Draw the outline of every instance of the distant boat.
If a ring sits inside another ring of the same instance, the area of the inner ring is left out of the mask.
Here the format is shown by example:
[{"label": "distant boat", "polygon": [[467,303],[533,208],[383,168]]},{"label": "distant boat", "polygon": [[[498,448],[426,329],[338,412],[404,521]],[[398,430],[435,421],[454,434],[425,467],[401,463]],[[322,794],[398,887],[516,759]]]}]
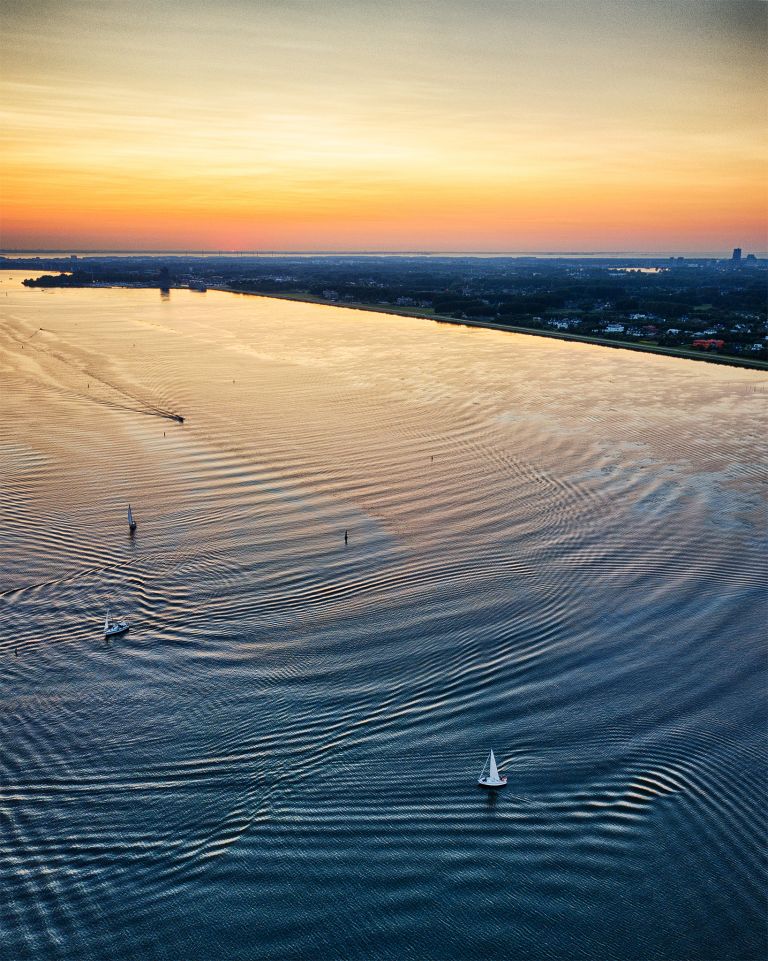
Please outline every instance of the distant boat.
[{"label": "distant boat", "polygon": [[137,524],[133,516],[130,504],[128,506],[128,521],[129,529],[131,533],[136,532]]},{"label": "distant boat", "polygon": [[490,788],[498,788],[507,785],[507,777],[499,775],[493,750],[491,750],[489,756],[484,765],[478,780],[478,784],[483,787]]},{"label": "distant boat", "polygon": [[107,637],[120,635],[128,631],[130,626],[127,621],[111,621],[109,615],[109,610],[107,610],[104,625],[104,636]]}]

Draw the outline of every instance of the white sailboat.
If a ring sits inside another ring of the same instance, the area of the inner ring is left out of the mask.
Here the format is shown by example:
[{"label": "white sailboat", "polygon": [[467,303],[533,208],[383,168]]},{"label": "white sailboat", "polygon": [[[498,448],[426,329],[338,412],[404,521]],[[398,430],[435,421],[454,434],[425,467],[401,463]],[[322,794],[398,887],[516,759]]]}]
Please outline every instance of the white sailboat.
[{"label": "white sailboat", "polygon": [[478,785],[488,788],[498,788],[507,785],[507,777],[499,774],[493,750],[491,750],[489,756],[484,765],[478,780]]},{"label": "white sailboat", "polygon": [[110,621],[109,610],[107,610],[104,625],[104,634],[105,638],[122,634],[128,631],[130,626],[127,621]]},{"label": "white sailboat", "polygon": [[132,513],[131,506],[129,503],[128,508],[128,523],[130,532],[133,533],[136,529],[137,525]]}]

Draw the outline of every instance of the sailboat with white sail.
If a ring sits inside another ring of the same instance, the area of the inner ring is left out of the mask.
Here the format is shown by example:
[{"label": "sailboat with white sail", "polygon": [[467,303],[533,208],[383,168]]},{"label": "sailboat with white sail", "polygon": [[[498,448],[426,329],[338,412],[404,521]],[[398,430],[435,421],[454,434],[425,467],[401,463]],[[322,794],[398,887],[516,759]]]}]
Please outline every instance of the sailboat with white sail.
[{"label": "sailboat with white sail", "polygon": [[481,772],[478,780],[478,784],[483,787],[490,788],[499,788],[507,785],[507,777],[499,774],[493,750],[490,750],[489,756],[486,761]]},{"label": "sailboat with white sail", "polygon": [[129,622],[125,621],[113,621],[110,619],[109,610],[107,610],[104,625],[104,638],[123,634],[128,631],[130,627]]},{"label": "sailboat with white sail", "polygon": [[128,508],[128,518],[129,532],[134,533],[137,527],[136,522],[132,513],[131,505],[129,503]]}]

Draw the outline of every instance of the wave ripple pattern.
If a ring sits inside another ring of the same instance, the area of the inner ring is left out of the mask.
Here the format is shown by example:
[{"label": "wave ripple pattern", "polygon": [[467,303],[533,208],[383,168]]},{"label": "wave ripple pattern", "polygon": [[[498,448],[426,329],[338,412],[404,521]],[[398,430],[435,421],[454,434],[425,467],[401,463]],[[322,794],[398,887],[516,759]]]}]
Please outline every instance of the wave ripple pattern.
[{"label": "wave ripple pattern", "polygon": [[[0,552],[3,558],[0,603],[0,956],[21,961],[201,961],[271,959],[755,961],[766,956],[765,839],[766,376],[755,372],[349,310],[208,292],[125,290],[27,290],[8,274],[0,285]],[[477,789],[476,776],[491,746],[510,783],[498,794]],[[131,621],[130,633],[104,643],[102,628],[106,609]],[[131,538],[125,516],[129,501],[139,524]]]}]

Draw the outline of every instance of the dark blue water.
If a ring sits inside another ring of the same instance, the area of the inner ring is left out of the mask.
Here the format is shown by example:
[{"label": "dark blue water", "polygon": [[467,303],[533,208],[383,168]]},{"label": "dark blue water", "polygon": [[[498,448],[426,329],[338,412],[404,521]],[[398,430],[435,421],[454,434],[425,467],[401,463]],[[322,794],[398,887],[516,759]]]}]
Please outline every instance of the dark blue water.
[{"label": "dark blue water", "polygon": [[[584,959],[588,961],[756,961],[766,954],[765,873],[766,376],[756,372],[360,312],[215,293],[23,289],[3,275],[0,336],[3,586],[0,601],[0,944],[8,959],[416,959]],[[476,788],[477,776],[491,746],[510,784],[494,795]],[[105,645],[101,631],[106,607],[131,621],[130,633]],[[129,500],[140,524],[132,540],[124,518]]]}]

